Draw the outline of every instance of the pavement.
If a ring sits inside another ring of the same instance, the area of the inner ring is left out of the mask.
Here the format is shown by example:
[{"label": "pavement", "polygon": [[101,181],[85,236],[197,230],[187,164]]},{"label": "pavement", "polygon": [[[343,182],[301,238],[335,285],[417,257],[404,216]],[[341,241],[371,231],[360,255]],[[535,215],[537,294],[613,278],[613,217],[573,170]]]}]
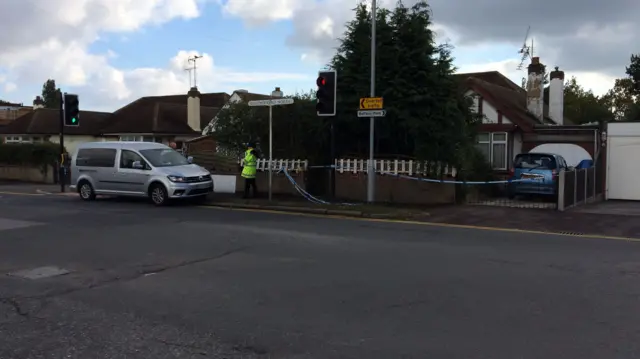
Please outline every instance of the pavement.
[{"label": "pavement", "polygon": [[359,218],[355,219],[178,205],[158,209],[143,201],[105,199],[86,203],[73,196],[0,194],[0,359],[61,358],[385,358],[582,358],[633,358],[640,354],[638,297],[640,293],[640,245],[637,241],[483,229]]},{"label": "pavement", "polygon": [[[492,205],[445,205],[425,207],[421,206],[399,206],[356,204],[341,204],[321,205],[309,202],[300,196],[277,196],[270,202],[266,197],[246,200],[239,197],[222,194],[215,194],[204,204],[222,208],[260,210],[298,213],[313,215],[322,215],[417,222],[439,225],[443,224],[474,228],[488,228],[508,230],[557,233],[584,236],[595,236],[613,238],[640,238],[640,223],[637,219],[640,214],[640,201],[607,201],[575,207],[562,213],[553,209],[504,207]],[[60,193],[60,187],[56,185],[13,183],[0,184],[0,194],[59,195],[78,197],[75,192]]]}]

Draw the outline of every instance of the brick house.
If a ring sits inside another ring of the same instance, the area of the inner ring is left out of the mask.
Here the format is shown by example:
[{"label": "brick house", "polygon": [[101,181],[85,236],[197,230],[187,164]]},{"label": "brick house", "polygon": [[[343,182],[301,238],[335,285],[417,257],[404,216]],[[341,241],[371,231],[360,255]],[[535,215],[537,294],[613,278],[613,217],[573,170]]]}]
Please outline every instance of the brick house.
[{"label": "brick house", "polygon": [[[181,148],[183,141],[201,136],[202,130],[228,101],[230,97],[227,93],[209,93],[201,94],[195,87],[186,94],[180,95],[143,97],[111,113],[88,111],[80,111],[80,125],[76,127],[65,127],[65,146],[69,152],[73,152],[76,146],[84,142],[117,140],[128,141],[149,141],[165,143],[174,142]],[[39,108],[19,117],[9,124],[0,128],[0,135],[6,142],[13,143],[51,142],[59,143],[60,123],[58,110]]]},{"label": "brick house", "polygon": [[507,174],[512,167],[514,157],[519,154],[528,152],[540,145],[551,143],[573,145],[581,147],[594,157],[599,137],[598,126],[576,126],[568,119],[564,118],[564,72],[557,68],[550,73],[550,85],[546,91],[543,84],[545,67],[535,56],[528,68],[527,89],[522,88],[497,71],[457,74],[466,95],[471,96],[474,100],[473,109],[483,116],[477,146],[482,151],[497,173]]}]

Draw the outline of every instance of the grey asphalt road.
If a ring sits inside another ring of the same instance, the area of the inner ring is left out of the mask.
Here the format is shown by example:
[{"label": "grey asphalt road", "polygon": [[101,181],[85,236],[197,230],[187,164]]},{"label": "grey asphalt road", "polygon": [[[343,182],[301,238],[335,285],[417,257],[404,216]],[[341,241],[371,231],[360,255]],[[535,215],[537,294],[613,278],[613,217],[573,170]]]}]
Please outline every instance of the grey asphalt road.
[{"label": "grey asphalt road", "polygon": [[[181,206],[154,208],[145,203],[109,200],[86,203],[70,197],[0,195],[0,359],[46,358],[146,358],[386,358],[506,358],[631,358],[640,356],[640,243],[532,234],[323,218]],[[22,278],[22,271],[51,266],[71,272],[65,275],[35,279]]]}]

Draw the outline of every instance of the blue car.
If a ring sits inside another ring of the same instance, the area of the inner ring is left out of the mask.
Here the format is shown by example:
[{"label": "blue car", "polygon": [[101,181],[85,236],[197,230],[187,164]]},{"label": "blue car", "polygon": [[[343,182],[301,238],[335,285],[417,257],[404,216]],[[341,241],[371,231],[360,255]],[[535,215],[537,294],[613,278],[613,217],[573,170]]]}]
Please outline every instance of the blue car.
[{"label": "blue car", "polygon": [[522,180],[524,181],[513,182],[509,184],[508,193],[508,197],[512,199],[519,195],[555,196],[557,192],[558,179],[560,171],[567,170],[568,166],[564,158],[560,155],[548,153],[528,153],[517,155],[510,173],[510,180]]}]

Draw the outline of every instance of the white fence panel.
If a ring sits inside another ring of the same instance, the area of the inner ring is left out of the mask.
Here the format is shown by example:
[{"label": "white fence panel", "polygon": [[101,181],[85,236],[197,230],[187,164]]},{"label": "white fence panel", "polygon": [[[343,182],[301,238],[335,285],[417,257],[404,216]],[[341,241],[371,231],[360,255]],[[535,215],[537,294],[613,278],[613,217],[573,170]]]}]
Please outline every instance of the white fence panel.
[{"label": "white fence panel", "polygon": [[[457,173],[456,168],[437,162],[433,162],[406,160],[374,160],[373,166],[376,172],[390,174],[412,176],[423,176],[427,175],[449,177],[456,177]],[[336,168],[339,173],[367,173],[370,160],[354,159],[336,159],[335,164]]]},{"label": "white fence panel", "polygon": [[[278,171],[283,168],[285,168],[289,171],[304,171],[308,169],[308,161],[299,159],[273,159],[271,167],[273,171]],[[269,171],[269,159],[258,159],[256,167],[257,171]],[[244,163],[244,159],[240,160],[241,167]]]}]

